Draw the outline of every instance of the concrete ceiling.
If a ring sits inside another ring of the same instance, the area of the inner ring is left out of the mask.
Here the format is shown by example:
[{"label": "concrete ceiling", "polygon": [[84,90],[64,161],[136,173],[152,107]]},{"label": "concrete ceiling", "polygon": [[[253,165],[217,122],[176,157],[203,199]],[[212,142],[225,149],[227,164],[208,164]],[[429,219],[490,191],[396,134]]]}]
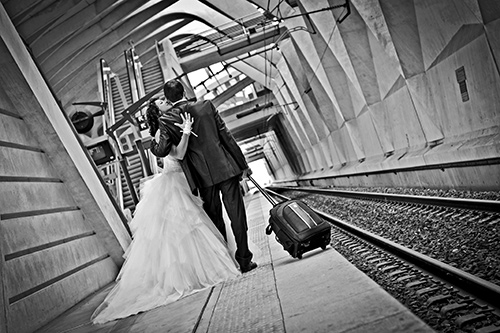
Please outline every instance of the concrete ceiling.
[{"label": "concrete ceiling", "polygon": [[[44,76],[64,109],[77,100],[95,100],[97,95],[97,71],[99,60],[104,58],[115,73],[125,72],[125,63],[122,53],[133,44],[139,57],[154,49],[155,42],[167,38],[175,39],[190,23],[195,22],[203,29],[217,28],[224,22],[230,25],[233,19],[213,7],[209,7],[200,2],[198,7],[206,7],[202,13],[199,9],[188,8],[190,0],[98,0],[71,0],[1,0],[14,25],[30,51]],[[207,66],[215,62],[232,58],[236,55],[261,47],[262,44],[250,45],[243,44],[234,46],[222,55],[212,49],[192,54],[187,54],[183,67],[188,72]],[[197,32],[189,32],[182,35],[189,36]]]},{"label": "concrete ceiling", "polygon": [[[245,74],[252,80],[261,81],[264,70],[258,66],[266,66],[266,46],[284,35],[286,28],[278,26],[264,29],[251,44],[246,42],[231,43],[219,39],[221,35],[232,33],[245,20],[251,25],[260,26],[269,19],[257,10],[258,2],[238,0],[239,6],[230,6],[223,0],[80,0],[0,0],[62,108],[68,114],[72,112],[74,102],[99,100],[98,85],[98,64],[103,58],[115,73],[122,74],[127,72],[123,53],[133,45],[142,62],[147,62],[155,53],[155,42],[168,37],[172,40],[182,66],[186,73],[223,61],[234,63],[234,68],[240,71],[247,69]],[[240,127],[238,136],[243,138],[253,135],[256,129],[262,133],[267,125],[265,118],[258,120],[254,114],[252,123],[239,122]],[[217,47],[206,48],[214,40],[219,40]],[[192,37],[203,32],[205,41]],[[243,54],[245,59],[237,63],[233,60]]]}]

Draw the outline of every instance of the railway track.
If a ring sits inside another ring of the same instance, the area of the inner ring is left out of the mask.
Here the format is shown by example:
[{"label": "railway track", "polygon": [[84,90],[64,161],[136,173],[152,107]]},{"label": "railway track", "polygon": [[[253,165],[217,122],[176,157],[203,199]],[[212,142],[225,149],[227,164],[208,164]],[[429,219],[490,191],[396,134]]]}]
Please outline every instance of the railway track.
[{"label": "railway track", "polygon": [[[500,286],[399,244],[316,209],[321,216],[332,224],[332,243],[334,247],[435,329],[441,332],[470,332],[485,333],[500,332]],[[281,190],[305,192],[316,194],[374,201],[388,210],[402,209],[412,214],[423,214],[437,218],[473,219],[477,223],[496,224],[500,219],[498,215],[500,202],[492,201],[427,197],[359,192],[339,191],[295,187],[293,188],[277,188]],[[285,200],[289,198],[268,189],[272,196]]]},{"label": "railway track", "polygon": [[398,194],[351,191],[334,190],[328,189],[301,187],[278,187],[274,186],[267,189],[278,191],[296,191],[331,196],[365,200],[370,200],[389,203],[404,204],[418,208],[424,207],[428,209],[437,207],[441,208],[440,211],[458,209],[462,211],[467,210],[471,213],[480,214],[484,215],[488,214],[492,220],[496,219],[500,219],[500,201],[490,200],[464,199],[457,198],[422,196]]}]

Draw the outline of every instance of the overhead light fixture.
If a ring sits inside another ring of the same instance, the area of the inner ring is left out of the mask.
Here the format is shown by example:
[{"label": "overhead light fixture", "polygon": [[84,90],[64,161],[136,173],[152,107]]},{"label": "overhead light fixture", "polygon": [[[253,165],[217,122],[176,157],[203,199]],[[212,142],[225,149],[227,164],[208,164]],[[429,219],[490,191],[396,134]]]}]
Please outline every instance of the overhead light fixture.
[{"label": "overhead light fixture", "polygon": [[251,114],[262,110],[263,109],[271,107],[274,105],[273,102],[270,102],[263,105],[256,104],[255,107],[246,111],[241,112],[237,114],[236,113],[236,118],[239,119],[243,117],[247,116]]}]

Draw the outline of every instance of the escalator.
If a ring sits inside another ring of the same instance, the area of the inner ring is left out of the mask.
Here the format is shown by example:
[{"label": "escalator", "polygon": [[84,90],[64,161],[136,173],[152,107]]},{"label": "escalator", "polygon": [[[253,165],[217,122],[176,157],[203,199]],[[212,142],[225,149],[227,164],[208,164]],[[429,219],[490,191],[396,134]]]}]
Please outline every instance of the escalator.
[{"label": "escalator", "polygon": [[164,83],[164,79],[159,59],[157,57],[150,61],[141,68],[142,76],[143,80],[144,88],[146,94],[152,91]]},{"label": "escalator", "polygon": [[[163,85],[165,81],[161,67],[158,57],[156,57],[141,67],[141,74],[144,91],[145,95]],[[152,161],[150,164],[152,170],[156,170],[155,166],[162,166],[162,161],[149,152],[149,149],[147,152],[148,158]],[[148,138],[150,137],[148,129],[145,131],[141,132],[143,138]],[[146,110],[145,108],[141,110],[145,120],[145,114]]]},{"label": "escalator", "polygon": [[[134,135],[132,125],[128,122],[126,122],[115,131],[121,147],[123,155],[126,160],[127,169],[135,191],[138,196],[139,194],[141,179],[146,177],[139,153],[134,142]],[[115,76],[111,83],[111,99],[113,104],[114,118],[114,122],[117,122],[123,118],[122,113],[125,109],[123,99],[129,105],[133,104],[130,86],[130,82],[126,74],[120,77]],[[142,86],[145,94],[146,94],[162,85],[164,81],[159,59],[155,58],[144,65],[140,67],[141,71],[141,75],[137,76],[143,82],[132,86]],[[135,209],[135,203],[127,183],[124,173],[120,172],[122,195],[122,209],[129,209],[132,213]],[[142,116],[145,118],[146,107],[139,110],[135,117]],[[148,130],[139,133],[143,138],[149,136]],[[146,156],[150,159],[155,159],[157,158],[147,152]]]},{"label": "escalator", "polygon": [[[136,192],[136,194],[139,188],[140,179],[144,177],[143,169],[139,155],[135,146],[130,138],[130,134],[132,133],[130,122],[126,122],[116,130],[116,135],[121,144],[122,152],[124,156],[129,174]],[[129,82],[125,76],[121,77],[115,75],[114,78],[111,82],[111,100],[113,104],[114,120],[115,123],[123,118],[122,113],[125,109],[123,101],[123,97],[130,105],[132,102],[131,94],[129,89],[130,85]],[[120,172],[120,177],[122,193],[122,209],[129,209],[132,213],[135,209],[135,204],[130,190],[125,177],[124,172]]]}]

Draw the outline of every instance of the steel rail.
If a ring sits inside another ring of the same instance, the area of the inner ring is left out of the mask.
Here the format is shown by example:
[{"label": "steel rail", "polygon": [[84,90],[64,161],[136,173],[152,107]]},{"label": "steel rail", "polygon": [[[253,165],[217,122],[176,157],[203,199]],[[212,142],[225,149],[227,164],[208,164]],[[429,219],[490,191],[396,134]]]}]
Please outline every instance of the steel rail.
[{"label": "steel rail", "polygon": [[[313,208],[315,212],[327,221],[341,229],[346,231],[364,240],[421,268],[433,274],[439,278],[453,285],[454,285],[497,308],[500,308],[500,286],[492,283],[449,265],[389,240],[355,226],[349,224],[330,215]],[[291,199],[266,188],[271,195],[286,201]]]},{"label": "steel rail", "polygon": [[372,199],[384,201],[403,202],[456,208],[467,209],[482,211],[500,213],[500,201],[489,200],[469,199],[423,196],[417,196],[383,193],[365,192],[345,191],[341,190],[323,189],[303,187],[268,186],[269,189],[284,190],[288,190],[306,192],[324,195],[335,196],[359,199]]}]

